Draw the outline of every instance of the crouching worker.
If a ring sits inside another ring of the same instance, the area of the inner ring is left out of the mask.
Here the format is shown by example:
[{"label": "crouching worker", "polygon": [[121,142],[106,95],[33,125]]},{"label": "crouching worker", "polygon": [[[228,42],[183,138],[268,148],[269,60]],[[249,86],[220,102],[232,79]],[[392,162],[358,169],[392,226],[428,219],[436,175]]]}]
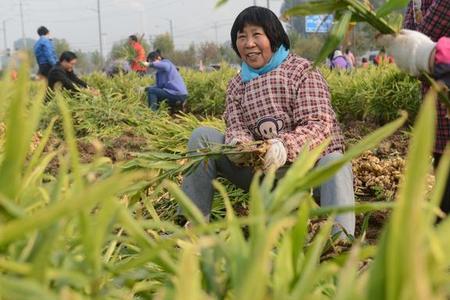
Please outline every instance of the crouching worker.
[{"label": "crouching worker", "polygon": [[154,68],[157,70],[156,75],[156,85],[147,88],[147,95],[149,107],[154,111],[158,110],[160,102],[166,100],[171,108],[175,108],[176,106],[180,106],[184,107],[188,93],[184,82],[175,65],[170,60],[163,58],[158,50],[151,52],[148,56],[146,65]]},{"label": "crouching worker", "polygon": [[88,87],[87,83],[82,80],[75,74],[74,69],[77,62],[77,58],[76,54],[70,51],[65,51],[60,55],[59,61],[56,65],[52,67],[48,75],[48,85],[49,89],[53,91],[59,87],[74,94],[78,92],[82,89],[84,89],[89,93],[93,95],[98,95],[100,94],[98,90]]},{"label": "crouching worker", "polygon": [[[289,52],[290,42],[279,20],[273,12],[265,8],[253,6],[241,12],[235,20],[231,30],[231,39],[233,48],[242,61],[242,72],[230,80],[227,91],[225,115],[226,129],[224,134],[214,129],[205,127],[195,129],[188,143],[188,150],[194,150],[204,147],[208,144],[243,144],[259,140],[266,140],[270,145],[264,159],[265,163],[264,169],[276,168],[287,169],[297,157],[302,147],[308,143],[312,149],[328,139],[332,140],[316,165],[323,165],[343,156],[343,138],[330,102],[330,94],[326,82],[318,70],[314,69],[309,61]],[[203,164],[184,178],[182,189],[193,201],[208,220],[210,214],[213,196],[212,180],[219,176],[226,178],[239,187],[248,190],[254,174],[252,167],[242,167],[241,156],[223,156]],[[325,206],[354,206],[354,196],[351,166],[348,164],[320,187],[320,205]],[[354,213],[346,213],[337,216],[333,233],[338,233],[343,227],[348,234],[354,235],[355,219]]]}]

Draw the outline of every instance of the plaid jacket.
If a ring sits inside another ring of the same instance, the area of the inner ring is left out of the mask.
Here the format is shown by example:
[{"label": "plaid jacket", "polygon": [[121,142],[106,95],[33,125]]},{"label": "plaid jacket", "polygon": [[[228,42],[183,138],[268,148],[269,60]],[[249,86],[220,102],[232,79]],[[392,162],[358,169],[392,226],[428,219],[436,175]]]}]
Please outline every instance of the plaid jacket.
[{"label": "plaid jacket", "polygon": [[[450,37],[450,0],[414,0],[410,2],[405,18],[404,27],[410,29],[419,31],[430,37],[433,41],[438,42],[436,46],[437,55],[436,56],[434,77],[443,81],[450,87],[450,39],[441,37]],[[437,134],[435,148],[435,153],[443,153],[446,145],[450,139],[450,120],[447,116],[447,110],[443,103],[437,102],[438,109]],[[424,91],[429,87],[424,86]]]},{"label": "plaid jacket", "polygon": [[331,142],[324,154],[343,150],[343,140],[340,129],[330,102],[330,95],[327,84],[319,71],[313,69],[309,61],[291,53],[286,60],[277,68],[246,83],[242,82],[240,75],[235,76],[229,83],[227,91],[226,106],[224,117],[226,124],[225,140],[227,144],[233,137],[242,142],[278,138],[284,143],[288,154],[288,161],[292,162],[296,159],[301,148],[307,143],[311,149],[317,146],[327,138],[331,138]]}]

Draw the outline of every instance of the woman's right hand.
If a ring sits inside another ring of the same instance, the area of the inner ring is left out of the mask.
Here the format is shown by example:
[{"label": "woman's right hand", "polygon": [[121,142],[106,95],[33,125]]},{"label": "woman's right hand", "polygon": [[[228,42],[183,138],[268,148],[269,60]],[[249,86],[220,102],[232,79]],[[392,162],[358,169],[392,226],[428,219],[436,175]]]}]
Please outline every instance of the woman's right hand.
[{"label": "woman's right hand", "polygon": [[270,144],[270,146],[265,155],[264,159],[264,163],[263,170],[267,171],[272,168],[277,169],[285,165],[285,164],[287,160],[287,152],[285,147],[282,141],[278,139],[271,139],[266,141]]},{"label": "woman's right hand", "polygon": [[[230,161],[236,165],[241,166],[246,164],[248,159],[248,155],[245,154],[247,153],[237,153],[235,154],[228,154],[227,156]],[[227,145],[232,146],[236,146],[242,143],[241,142],[236,138],[232,138],[227,144]]]}]

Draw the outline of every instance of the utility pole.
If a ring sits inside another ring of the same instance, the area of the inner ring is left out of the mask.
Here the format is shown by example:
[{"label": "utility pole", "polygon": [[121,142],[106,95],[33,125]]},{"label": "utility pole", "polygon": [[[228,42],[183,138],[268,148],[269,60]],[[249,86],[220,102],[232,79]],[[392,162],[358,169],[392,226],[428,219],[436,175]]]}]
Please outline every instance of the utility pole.
[{"label": "utility pole", "polygon": [[27,42],[25,38],[24,20],[23,17],[23,7],[22,0],[20,0],[20,14],[21,22],[22,36],[22,40],[25,50],[27,47]]},{"label": "utility pole", "polygon": [[270,9],[270,0],[267,0],[267,8]]},{"label": "utility pole", "polygon": [[174,36],[173,27],[173,23],[172,19],[169,19],[170,29],[170,33],[173,44],[174,42]]},{"label": "utility pole", "polygon": [[217,45],[218,43],[218,26],[216,21],[214,24],[215,35],[215,39]]},{"label": "utility pole", "polygon": [[4,46],[6,52],[7,47],[8,49],[7,44],[6,28],[6,20],[3,20],[2,23],[3,34]]},{"label": "utility pole", "polygon": [[100,1],[101,0],[97,0],[97,10],[98,22],[99,40],[100,54],[103,62],[104,57],[103,52],[103,46],[102,35],[101,18]]},{"label": "utility pole", "polygon": [[146,29],[145,22],[145,17],[144,13],[145,13],[143,9],[140,13],[141,29],[141,33],[145,35],[145,27]]},{"label": "utility pole", "polygon": [[253,5],[256,6],[257,4],[256,0],[253,0]]}]

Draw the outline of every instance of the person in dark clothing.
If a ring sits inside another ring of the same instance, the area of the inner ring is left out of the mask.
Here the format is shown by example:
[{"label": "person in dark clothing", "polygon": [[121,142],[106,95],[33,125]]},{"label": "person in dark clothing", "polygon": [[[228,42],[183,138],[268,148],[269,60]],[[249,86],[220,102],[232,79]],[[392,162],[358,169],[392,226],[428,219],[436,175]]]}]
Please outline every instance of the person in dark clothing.
[{"label": "person in dark clothing", "polygon": [[68,51],[64,51],[61,55],[57,64],[50,70],[48,78],[48,85],[51,90],[55,90],[55,88],[59,85],[64,89],[73,92],[78,92],[80,88],[88,88],[87,84],[82,80],[74,73],[73,69],[77,61],[77,57],[75,53]]},{"label": "person in dark clothing", "polygon": [[[101,94],[98,90],[88,87],[87,83],[82,80],[75,74],[73,69],[77,61],[77,57],[75,53],[68,51],[64,51],[61,55],[57,64],[50,70],[48,78],[48,86],[50,91],[54,91],[59,88],[63,89],[70,92],[72,94],[76,94],[81,90],[85,90],[90,94],[94,96],[98,96]],[[51,97],[51,93],[47,93],[47,100]]]},{"label": "person in dark clothing", "polygon": [[37,31],[40,38],[35,44],[33,49],[35,54],[39,69],[38,74],[43,77],[47,78],[50,70],[57,62],[57,58],[55,50],[51,40],[49,37],[50,32],[46,27],[40,26]]}]

